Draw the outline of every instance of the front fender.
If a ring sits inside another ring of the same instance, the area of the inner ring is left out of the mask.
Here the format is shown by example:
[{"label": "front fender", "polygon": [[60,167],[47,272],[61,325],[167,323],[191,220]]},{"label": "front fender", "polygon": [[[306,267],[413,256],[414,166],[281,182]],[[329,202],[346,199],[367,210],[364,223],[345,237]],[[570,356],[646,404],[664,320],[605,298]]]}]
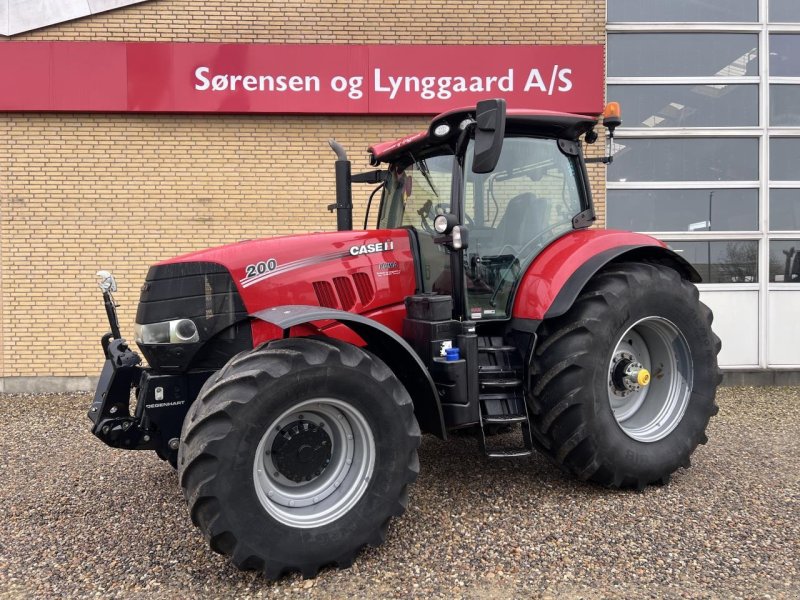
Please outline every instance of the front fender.
[{"label": "front fender", "polygon": [[290,328],[315,322],[333,320],[347,326],[366,342],[368,348],[385,362],[404,386],[412,399],[417,420],[422,431],[446,439],[446,432],[441,404],[435,385],[427,368],[408,343],[394,331],[372,319],[353,313],[315,306],[297,305],[287,305],[267,309],[253,313],[251,317],[271,324],[282,330],[284,337],[288,336]]},{"label": "front fender", "polygon": [[586,229],[572,232],[556,240],[541,252],[527,269],[518,286],[512,312],[514,318],[523,322],[529,320],[538,322],[564,314],[568,310],[591,277],[608,263],[622,260],[659,262],[674,268],[685,278],[693,282],[701,282],[701,277],[691,265],[660,241],[649,236],[625,231],[593,229]]}]

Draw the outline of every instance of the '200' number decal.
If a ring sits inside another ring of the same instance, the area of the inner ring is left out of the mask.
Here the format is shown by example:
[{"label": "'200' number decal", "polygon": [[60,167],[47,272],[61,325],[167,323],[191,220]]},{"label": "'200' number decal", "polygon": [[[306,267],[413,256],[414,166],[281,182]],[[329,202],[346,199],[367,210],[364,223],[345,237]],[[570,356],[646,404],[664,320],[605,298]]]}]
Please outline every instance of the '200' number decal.
[{"label": "'200' number decal", "polygon": [[246,278],[250,278],[265,274],[274,270],[277,268],[277,261],[273,258],[263,261],[257,263],[248,265],[246,267]]}]

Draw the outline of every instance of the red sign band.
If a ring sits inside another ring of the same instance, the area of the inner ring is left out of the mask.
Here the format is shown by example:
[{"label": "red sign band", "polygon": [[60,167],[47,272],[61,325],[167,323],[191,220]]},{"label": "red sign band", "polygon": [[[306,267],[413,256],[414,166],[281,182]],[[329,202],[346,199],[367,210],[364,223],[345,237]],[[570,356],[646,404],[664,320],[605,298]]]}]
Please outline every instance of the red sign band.
[{"label": "red sign band", "polygon": [[283,45],[257,44],[72,42],[7,42],[0,45],[0,111],[164,112],[169,113],[434,114],[459,106],[474,105],[478,100],[503,96],[511,108],[531,108],[591,114],[602,112],[604,74],[602,45],[549,46]]}]

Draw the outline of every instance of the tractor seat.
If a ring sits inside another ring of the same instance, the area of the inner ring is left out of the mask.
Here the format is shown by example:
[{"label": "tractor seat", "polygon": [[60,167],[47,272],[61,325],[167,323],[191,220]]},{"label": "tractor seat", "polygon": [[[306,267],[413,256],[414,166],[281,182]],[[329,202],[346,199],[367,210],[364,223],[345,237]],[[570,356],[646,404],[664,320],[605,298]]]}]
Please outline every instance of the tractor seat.
[{"label": "tractor seat", "polygon": [[545,214],[546,204],[534,194],[529,191],[518,195],[510,200],[497,228],[494,238],[496,245],[509,245],[519,248],[530,240],[541,230]]}]

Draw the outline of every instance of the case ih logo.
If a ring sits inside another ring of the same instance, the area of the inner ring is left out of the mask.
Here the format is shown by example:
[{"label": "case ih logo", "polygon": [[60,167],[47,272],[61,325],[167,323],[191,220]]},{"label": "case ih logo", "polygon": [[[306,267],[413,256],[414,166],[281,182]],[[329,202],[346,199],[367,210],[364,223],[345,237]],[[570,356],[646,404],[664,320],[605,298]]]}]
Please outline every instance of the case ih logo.
[{"label": "case ih logo", "polygon": [[374,243],[352,246],[349,251],[352,256],[356,256],[365,254],[390,251],[394,249],[394,242],[390,240],[379,243]]},{"label": "case ih logo", "polygon": [[52,111],[348,114],[435,114],[492,97],[505,97],[509,107],[546,109],[587,114],[600,114],[603,104],[604,53],[602,45],[542,46],[273,45],[263,44],[78,42],[9,42],[0,45],[0,80],[8,84],[0,87],[0,111]]}]

